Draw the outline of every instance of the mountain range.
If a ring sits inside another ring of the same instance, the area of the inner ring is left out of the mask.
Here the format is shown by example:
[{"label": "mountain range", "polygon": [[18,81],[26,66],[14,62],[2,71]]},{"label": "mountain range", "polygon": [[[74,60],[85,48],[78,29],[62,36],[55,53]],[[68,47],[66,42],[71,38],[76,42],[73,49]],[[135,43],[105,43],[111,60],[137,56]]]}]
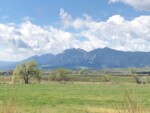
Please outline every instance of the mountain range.
[{"label": "mountain range", "polygon": [[25,62],[31,60],[35,60],[41,69],[52,69],[56,68],[63,67],[74,69],[83,68],[97,69],[102,68],[120,68],[139,67],[149,67],[150,65],[150,52],[129,52],[120,51],[109,48],[105,47],[107,48],[103,48],[95,49],[93,50],[88,52],[84,50],[80,49],[74,49],[76,48],[68,49],[66,50],[61,53],[55,55],[51,54],[47,54],[39,56],[33,56],[21,61],[15,62],[8,62],[0,61],[0,69],[14,69],[15,67],[18,63]]}]

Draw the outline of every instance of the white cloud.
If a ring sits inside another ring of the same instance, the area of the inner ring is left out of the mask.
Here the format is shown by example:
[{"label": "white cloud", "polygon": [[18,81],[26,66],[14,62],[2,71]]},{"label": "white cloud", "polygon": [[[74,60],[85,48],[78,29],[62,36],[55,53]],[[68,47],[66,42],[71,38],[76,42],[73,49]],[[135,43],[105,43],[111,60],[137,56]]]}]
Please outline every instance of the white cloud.
[{"label": "white cloud", "polygon": [[110,47],[111,48],[126,51],[150,51],[150,45],[149,47],[150,41],[150,16],[143,16],[137,17],[130,21],[126,19],[119,15],[115,15],[109,18],[105,21],[97,21],[93,20],[89,15],[84,14],[82,18],[77,18],[75,19],[69,14],[62,9],[61,8],[60,14],[62,26],[62,29],[51,26],[39,26],[34,24],[29,21],[25,21],[17,26],[15,23],[5,24],[0,24],[0,51],[1,49],[0,56],[0,60],[20,60],[29,56],[50,53],[56,54],[68,48],[81,48],[89,51],[96,48]]},{"label": "white cloud", "polygon": [[75,39],[71,33],[64,31],[60,29],[57,29],[52,26],[43,27],[35,25],[28,21],[26,22],[25,22],[20,25],[8,25],[0,24],[0,49],[2,49],[1,53],[0,54],[0,58],[3,59],[12,60],[12,59],[13,58],[17,58],[13,60],[20,60],[23,58],[25,58],[32,55],[39,54],[37,55],[48,53],[58,53],[65,49],[73,47],[77,47],[79,42],[76,40]]},{"label": "white cloud", "polygon": [[[142,16],[135,18],[132,20],[127,20],[121,16],[119,15],[115,15],[107,19],[106,21],[95,21],[90,19],[90,21],[86,19],[82,18],[73,19],[71,20],[72,21],[68,20],[69,21],[68,23],[72,23],[69,26],[75,29],[80,29],[78,32],[78,37],[80,33],[80,37],[85,37],[88,39],[87,40],[81,43],[80,47],[87,50],[91,50],[95,48],[104,47],[108,47],[120,50],[127,51],[150,51],[150,45],[149,47],[150,37],[150,25],[149,20],[150,22],[150,16]],[[76,24],[78,26],[75,26],[75,24],[77,21],[81,23],[80,24]],[[63,18],[65,20],[66,20],[68,19]]]},{"label": "white cloud", "polygon": [[64,9],[60,9],[60,15],[62,22],[62,24],[64,27],[65,28],[69,27],[71,24],[72,19],[71,14],[70,16],[67,12],[66,13]]},{"label": "white cloud", "polygon": [[146,10],[150,11],[150,0],[112,0],[108,1],[111,3],[120,2],[127,4],[135,8],[136,9],[142,10]]},{"label": "white cloud", "polygon": [[60,9],[60,13],[61,23],[63,25],[63,29],[64,27],[65,29],[71,27],[71,26],[75,28],[76,29],[78,29],[82,27],[83,26],[84,26],[85,21],[88,22],[90,22],[92,19],[92,17],[86,14],[83,14],[84,18],[83,19],[79,18],[78,18],[74,20],[73,19],[71,15],[66,12],[65,11],[64,9]]}]

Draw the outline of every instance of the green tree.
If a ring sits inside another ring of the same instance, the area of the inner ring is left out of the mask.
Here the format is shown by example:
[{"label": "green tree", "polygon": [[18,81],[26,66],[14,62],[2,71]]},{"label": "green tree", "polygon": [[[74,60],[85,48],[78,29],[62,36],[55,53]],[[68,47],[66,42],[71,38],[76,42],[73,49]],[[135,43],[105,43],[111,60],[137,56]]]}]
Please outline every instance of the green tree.
[{"label": "green tree", "polygon": [[55,71],[57,70],[51,70],[53,71],[49,71],[51,72],[49,73],[51,81],[57,81],[59,78],[57,74],[59,74]]},{"label": "green tree", "polygon": [[84,75],[85,73],[85,71],[82,67],[79,71],[80,76],[81,75]]},{"label": "green tree", "polygon": [[23,62],[25,63],[18,64],[13,72],[13,78],[12,76],[13,81],[17,81],[18,79],[22,79],[26,85],[27,84],[28,84],[30,79],[34,77],[34,78],[39,79],[40,77],[40,71],[36,62],[33,60],[34,61]]},{"label": "green tree", "polygon": [[129,70],[131,71],[131,75],[132,73],[133,75],[137,73],[136,69],[132,68],[134,69]]},{"label": "green tree", "polygon": [[55,80],[55,82],[57,78],[58,79],[62,81],[63,79],[65,81],[67,78],[67,76],[69,73],[68,69],[63,68],[59,68],[55,70],[54,70],[49,74],[53,76],[52,77],[51,80]]}]

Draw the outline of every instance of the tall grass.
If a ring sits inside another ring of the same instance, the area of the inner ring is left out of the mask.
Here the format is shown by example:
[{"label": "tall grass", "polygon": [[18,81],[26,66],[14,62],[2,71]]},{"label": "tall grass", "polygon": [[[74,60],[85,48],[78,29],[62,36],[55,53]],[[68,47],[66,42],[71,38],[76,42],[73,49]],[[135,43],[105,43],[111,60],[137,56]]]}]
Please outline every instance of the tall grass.
[{"label": "tall grass", "polygon": [[143,108],[143,110],[140,104],[139,102],[138,104],[138,97],[137,99],[136,95],[132,95],[130,91],[130,94],[129,92],[126,87],[125,87],[121,85],[121,87],[123,91],[122,99],[122,103],[115,107],[116,111],[115,113],[150,113],[150,111],[148,112],[149,111]]},{"label": "tall grass", "polygon": [[0,113],[18,113],[17,109],[18,109],[16,104],[15,101],[15,97],[8,97],[8,98],[5,102],[1,102],[0,107]]}]

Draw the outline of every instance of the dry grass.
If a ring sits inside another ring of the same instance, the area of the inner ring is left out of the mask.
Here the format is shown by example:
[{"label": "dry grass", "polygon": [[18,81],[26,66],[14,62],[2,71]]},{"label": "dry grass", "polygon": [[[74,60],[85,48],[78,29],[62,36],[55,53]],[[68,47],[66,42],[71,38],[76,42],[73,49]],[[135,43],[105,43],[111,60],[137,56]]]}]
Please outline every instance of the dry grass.
[{"label": "dry grass", "polygon": [[0,113],[17,113],[17,109],[18,109],[16,104],[15,103],[15,98],[13,97],[9,97],[6,102],[2,102],[1,100],[0,109]]}]

